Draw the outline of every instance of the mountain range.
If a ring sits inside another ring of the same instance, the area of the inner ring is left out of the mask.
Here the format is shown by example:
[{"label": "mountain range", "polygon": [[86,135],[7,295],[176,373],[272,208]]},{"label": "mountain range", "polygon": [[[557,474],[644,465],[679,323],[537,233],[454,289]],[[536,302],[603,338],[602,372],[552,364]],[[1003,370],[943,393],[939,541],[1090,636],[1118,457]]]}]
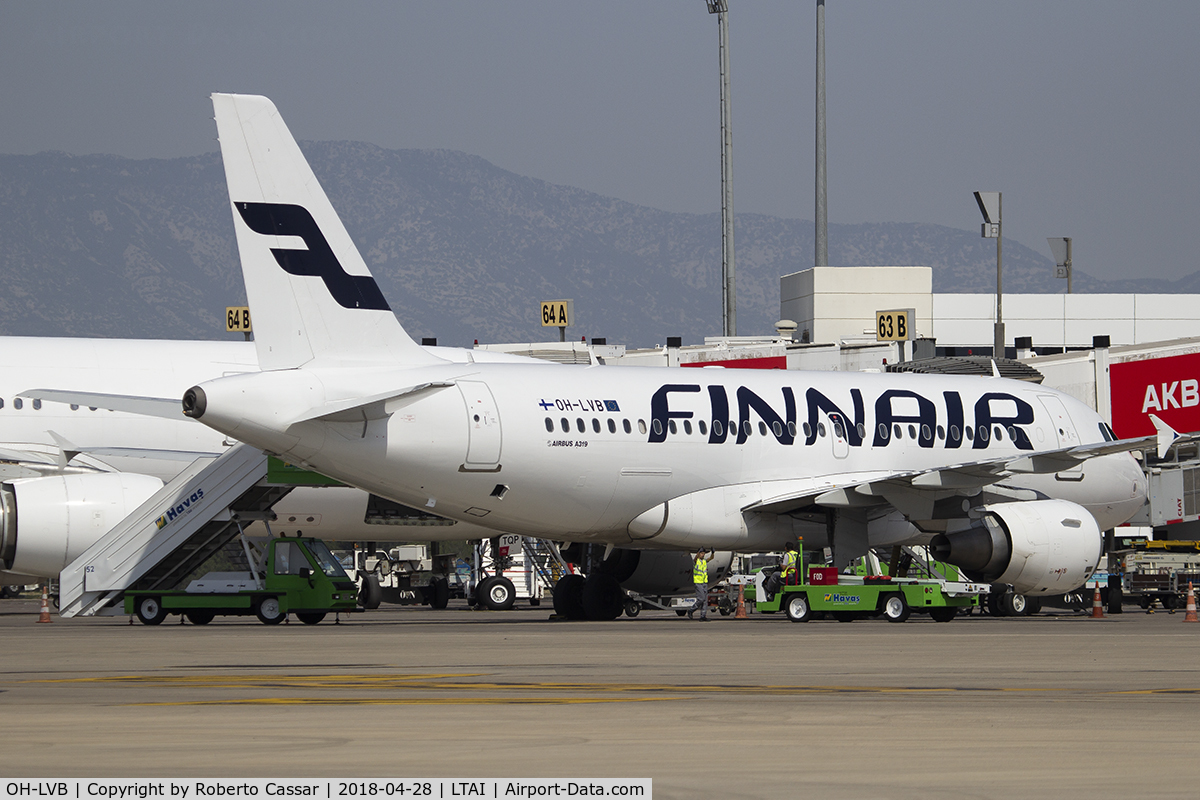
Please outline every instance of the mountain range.
[{"label": "mountain range", "polygon": [[[680,335],[686,344],[721,332],[721,243],[719,214],[671,213],[512,173],[473,155],[448,150],[383,149],[366,143],[306,142],[301,146],[398,317],[413,337],[437,337],[442,345],[557,339],[557,330],[540,328],[539,301],[574,298],[577,322],[568,336],[605,337],[611,342],[646,347]],[[46,152],[28,156],[0,154],[0,333],[17,335],[183,338],[224,338],[224,307],[245,302],[220,154],[153,160]],[[972,231],[919,223],[869,223],[829,227],[831,264],[931,265],[937,292],[992,292],[995,280],[995,244]],[[739,213],[735,230],[739,334],[769,333],[779,314],[779,276],[812,265],[813,222]],[[1049,258],[1011,239],[1004,242],[1005,292],[1062,292]],[[1200,292],[1200,272],[1175,281],[1140,278],[1106,282],[1076,270],[1072,287],[1079,292]]]}]

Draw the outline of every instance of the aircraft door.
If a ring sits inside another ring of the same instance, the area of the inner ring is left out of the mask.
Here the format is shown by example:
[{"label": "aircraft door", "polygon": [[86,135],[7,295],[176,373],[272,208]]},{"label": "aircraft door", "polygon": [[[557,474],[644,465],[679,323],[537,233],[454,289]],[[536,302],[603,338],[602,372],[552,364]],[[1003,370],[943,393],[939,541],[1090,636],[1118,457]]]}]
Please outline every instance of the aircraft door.
[{"label": "aircraft door", "polygon": [[497,405],[487,385],[477,381],[458,381],[457,385],[464,399],[466,406],[469,432],[467,453],[464,466],[465,470],[498,471],[502,442],[500,421]]},{"label": "aircraft door", "polygon": [[837,459],[842,459],[848,456],[849,450],[847,424],[846,420],[838,413],[829,414],[829,425],[833,454]]},{"label": "aircraft door", "polygon": [[[1040,395],[1039,399],[1049,414],[1050,423],[1059,448],[1073,447],[1080,444],[1080,439],[1073,423],[1062,401],[1057,397],[1050,395]],[[1055,474],[1056,478],[1062,480],[1078,481],[1084,478],[1083,464]]]}]

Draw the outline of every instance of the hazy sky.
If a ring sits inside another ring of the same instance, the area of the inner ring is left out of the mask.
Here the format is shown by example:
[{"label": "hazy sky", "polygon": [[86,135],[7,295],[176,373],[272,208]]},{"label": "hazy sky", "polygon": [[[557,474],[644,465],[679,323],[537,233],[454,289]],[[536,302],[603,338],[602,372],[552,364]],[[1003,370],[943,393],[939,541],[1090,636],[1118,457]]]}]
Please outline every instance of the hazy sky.
[{"label": "hazy sky", "polygon": [[[190,155],[217,149],[208,95],[212,91],[260,92],[273,98],[298,139],[358,139],[387,147],[451,148],[477,154],[508,170],[672,211],[719,211],[717,24],[702,0],[331,2],[8,2],[0,5],[0,153],[110,153],[139,158]],[[976,230],[981,219],[970,193],[977,189],[1004,191],[1005,234],[1048,255],[1045,236],[1073,236],[1076,267],[1106,278],[1141,275],[1174,278],[1200,269],[1192,245],[1199,220],[1200,2],[827,0],[829,222],[929,222]],[[729,0],[734,124],[735,209],[812,219],[815,0]]]}]

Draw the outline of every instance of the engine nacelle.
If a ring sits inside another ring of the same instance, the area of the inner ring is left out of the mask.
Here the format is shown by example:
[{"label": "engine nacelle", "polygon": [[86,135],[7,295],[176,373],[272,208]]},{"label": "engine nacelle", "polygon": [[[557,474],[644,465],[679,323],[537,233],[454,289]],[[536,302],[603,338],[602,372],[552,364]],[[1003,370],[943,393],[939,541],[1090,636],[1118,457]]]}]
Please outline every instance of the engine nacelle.
[{"label": "engine nacelle", "polygon": [[1093,516],[1080,505],[1064,500],[1040,500],[994,504],[983,507],[983,516],[971,527],[965,530],[935,537],[929,547],[934,558],[954,564],[972,581],[1011,584],[1016,592],[1031,596],[1062,594],[1078,588],[1094,573],[1102,554],[1103,537]]},{"label": "engine nacelle", "polygon": [[87,473],[14,480],[0,485],[0,562],[4,569],[21,574],[42,577],[53,577],[164,485],[158,478],[134,473]]},{"label": "engine nacelle", "polygon": [[[693,591],[692,567],[695,553],[645,550],[641,551],[626,551],[637,555],[636,567],[628,578],[622,582],[622,588],[646,595],[660,595],[685,594]],[[729,569],[733,554],[729,551],[716,551],[713,560],[708,563],[708,577],[710,585],[724,579]]]}]

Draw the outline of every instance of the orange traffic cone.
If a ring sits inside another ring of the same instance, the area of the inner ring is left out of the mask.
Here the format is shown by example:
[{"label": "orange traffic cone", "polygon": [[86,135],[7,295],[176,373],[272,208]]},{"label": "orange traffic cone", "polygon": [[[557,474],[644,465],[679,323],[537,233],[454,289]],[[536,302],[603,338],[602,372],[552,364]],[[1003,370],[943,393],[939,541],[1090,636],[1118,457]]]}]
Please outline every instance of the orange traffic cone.
[{"label": "orange traffic cone", "polygon": [[738,589],[738,598],[735,619],[746,619],[747,616],[744,593],[744,584],[739,584]]},{"label": "orange traffic cone", "polygon": [[48,586],[43,583],[42,604],[39,618],[36,622],[41,623],[51,623],[52,620],[49,609],[48,590]]},{"label": "orange traffic cone", "polygon": [[1105,617],[1103,610],[1099,588],[1099,584],[1097,583],[1094,590],[1093,604],[1091,618],[1096,619],[1101,619]]},{"label": "orange traffic cone", "polygon": [[1193,586],[1191,582],[1189,584],[1187,599],[1186,612],[1184,622],[1196,622],[1200,621],[1197,617],[1196,601]]}]

